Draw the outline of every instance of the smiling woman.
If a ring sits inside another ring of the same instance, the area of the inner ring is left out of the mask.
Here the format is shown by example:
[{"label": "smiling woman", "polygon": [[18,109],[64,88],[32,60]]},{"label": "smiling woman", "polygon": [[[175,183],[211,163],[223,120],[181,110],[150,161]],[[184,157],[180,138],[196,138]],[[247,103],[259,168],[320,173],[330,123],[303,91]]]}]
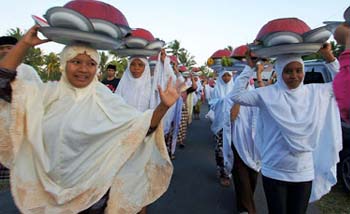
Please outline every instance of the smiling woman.
[{"label": "smiling woman", "polygon": [[21,213],[78,213],[82,211],[90,213],[136,213],[143,207],[160,197],[167,189],[172,173],[172,166],[165,148],[163,129],[159,124],[166,111],[179,97],[179,89],[169,85],[165,91],[159,91],[161,103],[153,109],[141,112],[129,105],[119,96],[115,95],[106,87],[97,80],[96,73],[99,57],[97,50],[85,45],[73,45],[65,47],[60,55],[62,76],[59,82],[34,85],[17,79],[15,69],[21,61],[30,47],[46,42],[37,37],[38,26],[33,26],[0,63],[0,100],[0,162],[11,170],[11,189],[14,200]]},{"label": "smiling woman", "polygon": [[292,62],[288,64],[287,64],[283,70],[282,74],[282,78],[284,82],[285,82],[289,89],[294,89],[298,87],[303,80],[304,79],[304,75],[303,66],[301,63],[297,62]]},{"label": "smiling woman", "polygon": [[[74,57],[66,62],[66,66],[65,70],[66,76],[69,82],[75,87],[79,88],[83,88],[89,85],[95,77],[97,69],[97,61],[96,61],[87,54],[85,53],[83,54],[79,54]],[[68,50],[69,49],[68,47],[64,49],[63,54],[64,56],[64,52]]]},{"label": "smiling woman", "polygon": [[[244,106],[259,106],[259,115],[256,127],[259,131],[255,137],[255,142],[261,158],[261,169],[263,180],[263,185],[268,205],[269,213],[285,213],[285,209],[292,213],[305,213],[309,202],[317,200],[330,191],[331,187],[336,183],[335,167],[339,159],[339,152],[341,148],[341,132],[339,112],[336,106],[331,83],[303,85],[304,73],[304,62],[299,54],[292,53],[278,56],[274,65],[277,75],[277,83],[268,87],[264,87],[251,91],[245,91],[246,84],[253,75],[253,69],[255,65],[248,56],[248,65],[236,80],[236,85],[229,96],[231,100]],[[338,69],[338,63],[335,59],[326,64],[335,75]],[[334,58],[330,49],[324,47],[319,52],[327,59]]]}]

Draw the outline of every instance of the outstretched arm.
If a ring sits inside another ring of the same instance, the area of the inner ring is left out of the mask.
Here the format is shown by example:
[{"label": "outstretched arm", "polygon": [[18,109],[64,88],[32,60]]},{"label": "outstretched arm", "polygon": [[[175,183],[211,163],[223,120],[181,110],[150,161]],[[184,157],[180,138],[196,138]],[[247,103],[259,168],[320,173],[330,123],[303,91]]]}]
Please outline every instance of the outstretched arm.
[{"label": "outstretched arm", "polygon": [[35,45],[43,43],[49,40],[42,40],[37,37],[37,31],[40,26],[33,26],[24,36],[10,51],[0,62],[0,98],[10,103],[12,99],[12,88],[10,83],[16,78],[16,74],[15,70],[22,61],[25,55],[27,50],[31,47]]},{"label": "outstretched arm", "polygon": [[252,60],[250,50],[248,50],[246,54],[247,64],[247,65],[244,69],[239,75],[235,81],[235,85],[233,90],[232,90],[228,96],[234,103],[240,104],[246,106],[258,106],[259,104],[259,98],[257,93],[255,90],[251,91],[246,91],[246,87],[250,79],[253,75],[254,69],[256,69],[256,64],[257,63]]},{"label": "outstretched arm", "polygon": [[0,67],[3,68],[10,70],[15,70],[22,61],[28,49],[36,45],[38,45],[49,41],[48,39],[44,39],[44,40],[38,38],[37,33],[40,26],[36,25],[35,25],[27,31],[25,35],[23,37],[11,50],[0,62]]}]

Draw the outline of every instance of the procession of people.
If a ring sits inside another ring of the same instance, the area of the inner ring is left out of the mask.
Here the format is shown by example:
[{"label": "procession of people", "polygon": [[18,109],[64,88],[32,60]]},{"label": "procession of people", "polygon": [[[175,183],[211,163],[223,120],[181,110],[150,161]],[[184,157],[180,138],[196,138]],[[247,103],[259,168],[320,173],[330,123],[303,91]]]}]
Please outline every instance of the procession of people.
[{"label": "procession of people", "polygon": [[[20,213],[147,213],[147,206],[153,203],[166,192],[173,177],[174,162],[177,153],[191,145],[185,138],[191,130],[192,119],[202,123],[210,123],[210,130],[201,130],[211,133],[214,147],[212,154],[216,162],[216,172],[221,188],[234,187],[236,195],[235,199],[238,213],[259,214],[254,198],[258,177],[261,176],[269,214],[305,214],[309,203],[318,200],[330,190],[337,182],[336,168],[342,148],[341,122],[350,124],[350,66],[350,6],[344,13],[344,21],[328,24],[337,43],[346,47],[337,60],[333,53],[330,44],[326,41],[315,50],[324,60],[335,81],[319,84],[304,84],[305,70],[303,58],[310,50],[297,52],[290,49],[271,55],[273,60],[260,56],[258,50],[274,46],[255,46],[257,41],[253,41],[239,62],[244,68],[239,71],[221,67],[210,76],[201,75],[190,68],[185,72],[179,72],[180,62],[165,50],[164,46],[154,49],[156,61],[154,69],[150,65],[150,57],[145,46],[127,47],[119,53],[127,53],[128,63],[120,79],[116,77],[117,67],[111,63],[106,66],[106,79],[99,79],[98,67],[101,60],[98,50],[107,48],[97,40],[84,43],[84,39],[66,44],[60,54],[60,80],[55,82],[42,82],[32,67],[21,62],[30,48],[55,40],[39,38],[38,33],[42,26],[38,25],[31,27],[19,41],[9,36],[0,37],[0,173],[9,173],[12,197]],[[273,66],[271,81],[263,81],[262,76],[265,60]],[[209,107],[205,120],[199,117],[203,104]],[[160,41],[154,38],[148,44]],[[134,36],[132,32],[125,37]]]}]

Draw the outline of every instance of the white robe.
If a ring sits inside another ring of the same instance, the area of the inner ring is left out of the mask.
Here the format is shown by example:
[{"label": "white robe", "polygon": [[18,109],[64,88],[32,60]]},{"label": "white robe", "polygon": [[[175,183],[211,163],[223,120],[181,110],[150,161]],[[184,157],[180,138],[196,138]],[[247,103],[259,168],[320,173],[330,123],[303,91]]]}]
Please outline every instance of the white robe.
[{"label": "white robe", "polygon": [[[234,121],[231,121],[231,116],[230,112],[234,104],[229,97],[224,100],[226,104],[227,108],[225,111],[224,123],[223,134],[223,155],[224,159],[225,167],[227,171],[231,172],[234,165],[234,155],[231,146],[234,146],[241,160],[250,168],[258,172],[260,171],[261,165],[261,160],[260,155],[254,141],[256,132],[256,124],[258,119],[259,109],[255,107],[241,106],[238,114]],[[254,90],[254,86],[248,86],[247,90]]]},{"label": "white robe", "polygon": [[[149,109],[155,109],[158,103],[157,99],[158,94],[157,87],[153,82],[151,77],[150,68],[147,60],[143,58],[136,57],[129,60],[128,66],[124,73],[122,77],[115,93],[121,96],[126,102],[128,104],[134,107],[139,111],[143,112]],[[141,60],[145,65],[144,71],[139,78],[134,78],[131,73],[130,68],[130,64],[135,58]]]},{"label": "white robe", "polygon": [[[160,60],[160,53],[158,56],[158,60],[155,68],[154,75],[154,81],[156,85],[160,85],[160,86],[164,91],[166,88],[166,86],[169,79],[171,76],[174,85],[177,79],[177,78],[170,64],[170,58],[168,57],[165,58],[164,63]],[[172,105],[168,110],[163,120],[164,132],[166,134],[170,133],[169,132],[171,127],[171,123],[172,123],[175,117],[175,106],[177,105]],[[157,95],[157,104],[161,103],[160,102],[160,97],[161,96]]]},{"label": "white robe", "polygon": [[11,83],[13,90],[11,104],[0,99],[0,162],[10,169],[11,191],[17,206],[22,213],[76,213],[88,208],[95,203],[110,189],[108,205],[106,209],[106,213],[137,213],[142,207],[153,202],[165,192],[169,184],[172,172],[172,165],[169,159],[165,146],[161,125],[151,134],[145,137],[150,125],[153,111],[140,112],[125,103],[119,96],[115,95],[95,79],[90,85],[82,89],[75,88],[70,85],[62,78],[60,82],[37,85],[30,84],[17,80]]},{"label": "white robe", "polygon": [[36,72],[34,68],[29,65],[22,63],[16,68],[17,72],[17,78],[23,80],[30,81],[36,83],[42,83],[42,81],[39,76],[37,72]]},{"label": "white robe", "polygon": [[[295,89],[288,89],[282,78],[282,72],[284,67],[291,62],[298,62],[303,63],[300,57],[290,56],[280,56],[275,65],[278,76],[278,80],[276,84],[253,91],[245,92],[244,87],[252,76],[254,72],[247,66],[237,79],[237,84],[230,96],[233,102],[249,106],[257,106],[264,112],[263,117],[258,119],[263,123],[257,126],[257,135],[255,141],[262,159],[262,172],[264,175],[264,166],[267,173],[273,174],[280,176],[285,175],[286,181],[298,182],[308,176],[313,180],[310,201],[318,200],[323,195],[329,192],[331,187],[336,183],[336,164],[339,160],[339,152],[342,148],[340,118],[332,92],[332,87],[331,83],[323,84],[315,84],[303,85],[302,83]],[[312,153],[311,157],[307,161],[306,165],[315,164],[312,168],[313,175],[298,174],[296,170],[290,173],[290,166],[302,166],[299,159],[292,158],[300,154],[304,155],[308,155]],[[272,160],[280,160],[276,158],[281,153],[272,153],[270,148],[276,145],[284,148],[283,152],[287,152],[289,155],[283,157],[284,168],[279,170],[270,168]],[[279,130],[271,130],[272,124]],[[265,136],[276,136],[275,140]]]}]

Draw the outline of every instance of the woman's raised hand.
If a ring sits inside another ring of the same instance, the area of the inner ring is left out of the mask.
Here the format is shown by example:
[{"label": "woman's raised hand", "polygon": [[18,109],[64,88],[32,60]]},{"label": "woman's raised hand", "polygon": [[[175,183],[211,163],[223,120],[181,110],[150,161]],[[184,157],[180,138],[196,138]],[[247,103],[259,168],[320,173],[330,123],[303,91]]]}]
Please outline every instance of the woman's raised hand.
[{"label": "woman's raised hand", "polygon": [[171,76],[167,83],[166,90],[165,88],[164,92],[158,84],[158,89],[161,101],[161,103],[167,107],[171,107],[177,100],[180,96],[181,87],[186,83],[181,83],[181,81],[177,80],[174,86],[173,83]]},{"label": "woman's raised hand", "polygon": [[23,43],[27,45],[32,47],[37,45],[45,43],[51,40],[47,39],[40,39],[37,34],[40,27],[39,25],[35,25],[29,29],[25,34],[21,40]]}]

